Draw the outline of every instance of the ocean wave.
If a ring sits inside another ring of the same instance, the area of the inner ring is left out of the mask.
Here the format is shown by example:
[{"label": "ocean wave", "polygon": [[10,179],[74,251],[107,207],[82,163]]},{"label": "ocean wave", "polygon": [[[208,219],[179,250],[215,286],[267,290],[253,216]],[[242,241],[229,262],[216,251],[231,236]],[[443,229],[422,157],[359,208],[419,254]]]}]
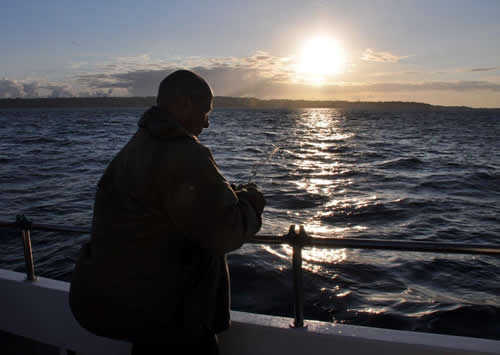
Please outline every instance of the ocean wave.
[{"label": "ocean wave", "polygon": [[493,173],[477,172],[472,174],[459,176],[453,175],[437,175],[428,177],[415,188],[420,189],[426,189],[450,193],[454,190],[458,195],[465,196],[485,196],[491,193],[500,193],[500,175]]},{"label": "ocean wave", "polygon": [[402,158],[397,158],[386,161],[381,162],[374,164],[376,167],[396,169],[415,169],[420,168],[425,165],[424,161],[415,157],[406,157]]},{"label": "ocean wave", "polygon": [[390,201],[377,201],[349,204],[341,204],[340,206],[333,208],[322,216],[322,220],[327,223],[336,223],[340,222],[351,223],[390,223],[407,219],[413,216],[417,213],[432,213],[441,212],[447,207],[443,207],[440,202],[426,199],[417,200],[409,198],[403,198]]},{"label": "ocean wave", "polygon": [[[425,315],[418,319],[415,326],[415,330],[427,332],[447,334],[461,336],[465,336],[494,339],[498,340],[500,332],[500,324],[497,319],[500,319],[500,308],[492,306],[474,305],[465,304],[457,306],[453,305],[450,310],[438,310]],[[462,324],[466,321],[466,327],[457,327],[457,324]]]},{"label": "ocean wave", "polygon": [[[212,151],[225,177],[241,181],[248,179],[253,165],[263,160],[273,146],[280,145],[281,149],[270,161],[262,164],[255,180],[266,196],[267,204],[263,217],[263,230],[279,235],[285,234],[290,224],[303,224],[311,234],[342,237],[449,242],[497,243],[500,230],[499,188],[500,146],[498,127],[491,118],[468,113],[459,116],[442,113],[399,114],[364,112],[338,114],[336,110],[216,110],[211,116],[212,125],[200,138]],[[465,335],[498,334],[498,303],[500,266],[496,258],[345,249],[345,258],[332,260],[329,253],[304,250],[305,313],[307,318],[401,329],[443,332],[461,332]],[[91,221],[95,186],[106,165],[136,130],[141,109],[89,110],[12,110],[0,116],[1,171],[0,176],[0,216],[12,221],[17,213],[23,213],[36,222],[88,226]],[[230,255],[234,308],[254,312],[291,316],[293,307],[290,259],[291,250],[287,247],[265,249],[259,246]],[[80,246],[88,236],[77,237],[33,231],[32,236],[36,270],[40,275],[68,280]],[[0,267],[24,271],[23,251],[18,231],[6,235],[1,230]],[[455,320],[471,318],[481,333]],[[494,308],[477,308],[473,303]],[[469,130],[465,135],[462,126]]]},{"label": "ocean wave", "polygon": [[58,142],[57,138],[53,137],[35,136],[37,135],[33,136],[28,136],[20,137],[16,140],[20,145],[31,144],[49,144],[56,143]]},{"label": "ocean wave", "polygon": [[482,188],[487,187],[483,185],[488,183],[488,187],[496,191],[500,191],[500,172],[476,172],[471,174],[464,179],[468,180],[476,186]]}]

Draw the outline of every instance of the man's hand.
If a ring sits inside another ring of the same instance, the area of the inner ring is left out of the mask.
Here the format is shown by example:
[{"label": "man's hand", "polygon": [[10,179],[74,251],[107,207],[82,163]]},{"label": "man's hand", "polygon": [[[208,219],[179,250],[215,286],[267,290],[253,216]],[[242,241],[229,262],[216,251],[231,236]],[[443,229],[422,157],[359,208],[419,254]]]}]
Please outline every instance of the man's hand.
[{"label": "man's hand", "polygon": [[247,200],[254,208],[258,214],[258,215],[262,214],[264,207],[266,203],[265,199],[262,193],[258,190],[257,185],[253,183],[248,184],[240,185],[233,187],[239,199]]}]

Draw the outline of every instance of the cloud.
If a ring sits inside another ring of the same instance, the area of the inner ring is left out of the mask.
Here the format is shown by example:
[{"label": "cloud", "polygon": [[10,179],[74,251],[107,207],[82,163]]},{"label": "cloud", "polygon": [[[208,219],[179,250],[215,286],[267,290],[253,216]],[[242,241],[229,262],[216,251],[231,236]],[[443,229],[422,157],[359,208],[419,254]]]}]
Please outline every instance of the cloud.
[{"label": "cloud", "polygon": [[[349,82],[339,83],[339,77],[328,85],[314,87],[297,78],[294,68],[294,58],[273,56],[266,52],[260,51],[249,57],[190,57],[183,60],[159,63],[151,61],[149,57],[133,57],[141,61],[149,61],[149,64],[142,64],[141,69],[127,70],[118,73],[115,66],[112,72],[105,70],[100,73],[79,75],[77,79],[79,83],[90,90],[112,90],[113,95],[123,94],[134,96],[156,96],[158,86],[162,79],[177,68],[187,68],[195,71],[207,80],[211,85],[216,95],[221,96],[253,96],[261,98],[288,98],[301,98],[328,97],[334,98],[339,94],[353,94],[370,92],[385,93],[435,91],[461,92],[470,91],[482,91],[499,92],[499,84],[486,81],[461,81],[457,82],[445,81],[413,82],[400,81],[387,83],[380,79],[373,83],[359,82]],[[368,49],[366,53],[381,59],[394,61],[404,57],[396,57],[386,52],[377,53]],[[407,76],[416,72],[401,72]],[[104,68],[110,67],[108,62]]]},{"label": "cloud", "polygon": [[340,97],[353,97],[353,95],[368,94],[368,93],[385,95],[386,99],[390,100],[391,96],[403,93],[411,94],[419,92],[424,93],[437,92],[448,93],[452,92],[459,93],[482,92],[500,93],[500,83],[495,83],[483,81],[462,81],[458,82],[433,82],[411,83],[347,83],[315,87],[311,87],[303,84],[294,86],[288,85],[266,85],[264,92],[272,97],[283,98],[307,98],[304,93],[313,98],[328,99],[334,99]]},{"label": "cloud", "polygon": [[481,68],[474,68],[469,71],[473,72],[482,72],[493,71],[499,69],[496,67],[485,67]]},{"label": "cloud", "polygon": [[56,98],[65,97],[70,97],[74,96],[73,92],[72,92],[70,87],[66,85],[59,85],[51,84],[53,85],[49,85],[41,86],[40,89],[48,90],[47,91],[49,92],[48,97]]},{"label": "cloud", "polygon": [[393,78],[399,76],[420,75],[424,74],[428,74],[428,72],[418,71],[400,71],[394,72],[396,71],[391,71],[389,72],[376,72],[372,73],[364,74],[365,76],[374,77],[386,77]]},{"label": "cloud", "polygon": [[94,74],[82,75],[78,77],[78,81],[85,86],[91,89],[105,89],[113,91],[114,89],[118,89],[127,94],[133,96],[155,96],[159,84],[164,77],[175,69],[171,68],[170,69],[158,70],[138,70],[121,73],[107,74]]},{"label": "cloud", "polygon": [[403,59],[408,58],[408,56],[397,56],[389,52],[381,51],[383,52],[378,52],[372,49],[368,48],[363,52],[363,53],[360,59],[366,61],[376,62],[389,63],[396,63]]},{"label": "cloud", "polygon": [[24,96],[29,97],[36,97],[40,95],[40,86],[38,82],[32,82],[30,83],[24,83],[23,86]]},{"label": "cloud", "polygon": [[[157,92],[158,86],[162,79],[175,70],[177,68],[169,68],[160,70],[141,70],[117,74],[101,75],[86,75],[79,78],[79,82],[92,89],[120,89],[129,95],[134,96],[154,96]],[[230,67],[223,66],[219,67],[203,67],[201,66],[189,68],[203,77],[210,83],[216,95],[225,96],[247,96],[250,94],[258,94],[255,88],[265,83],[270,83],[271,78],[264,78],[257,69]]]},{"label": "cloud", "polygon": [[78,83],[90,89],[120,89],[122,93],[133,96],[156,96],[158,86],[162,79],[174,70],[181,68],[187,68],[193,70],[206,79],[212,86],[217,96],[243,96],[258,95],[264,85],[273,85],[280,82],[285,83],[291,82],[294,72],[292,68],[293,63],[290,58],[273,56],[266,52],[258,51],[254,55],[247,57],[212,57],[208,58],[196,57],[189,57],[182,60],[173,60],[169,62],[150,63],[141,65],[139,69],[131,69],[132,63],[128,60],[126,68],[117,63],[112,66],[108,63],[99,68],[100,73],[91,73],[81,74],[77,76]]},{"label": "cloud", "polygon": [[[231,66],[226,63],[218,65],[213,64],[209,66],[198,66],[190,68],[206,79],[211,85],[216,95],[221,96],[249,96],[263,98],[269,98],[312,99],[316,98],[325,99],[334,99],[340,95],[354,95],[362,93],[382,93],[393,94],[430,91],[451,92],[467,92],[478,91],[499,93],[500,89],[500,84],[486,81],[469,81],[447,82],[442,81],[386,83],[382,82],[368,83],[346,83],[318,86],[314,87],[300,82],[294,83],[289,82],[291,73],[281,72],[274,72],[270,67],[263,73],[257,66],[240,64]],[[88,86],[96,90],[119,89],[131,96],[155,96],[159,82],[175,68],[160,70],[141,70],[117,74],[90,76],[86,76],[80,79]]]},{"label": "cloud", "polygon": [[0,79],[0,98],[19,98],[42,97],[67,97],[74,96],[75,94],[71,87],[67,84],[51,83],[43,83],[35,81],[27,82],[23,82],[15,80],[4,79]]},{"label": "cloud", "polygon": [[84,67],[88,66],[89,63],[86,61],[82,61],[78,62],[72,63],[70,65],[70,68],[75,69],[80,69]]},{"label": "cloud", "polygon": [[[482,92],[493,98],[500,92],[500,79],[488,81],[407,81],[400,77],[397,81],[385,82],[384,73],[377,73],[372,76],[373,82],[366,82],[367,77],[360,77],[358,81],[348,74],[332,77],[335,81],[326,80],[324,85],[313,86],[298,78],[295,71],[295,59],[291,57],[278,57],[259,50],[253,55],[246,57],[192,57],[167,60],[152,60],[149,56],[123,57],[115,61],[109,60],[103,63],[88,65],[85,72],[77,72],[63,82],[19,81],[4,79],[0,80],[0,98],[15,97],[56,97],[79,96],[156,96],[159,83],[163,78],[176,69],[185,68],[193,70],[210,82],[216,96],[237,96],[256,97],[264,99],[276,98],[283,99],[316,99],[327,100],[344,99],[351,100],[357,97],[379,97],[387,100],[404,95],[411,97],[417,93],[433,97],[429,92],[452,96],[461,93]],[[385,56],[387,61],[391,53],[382,52],[383,56],[378,53],[378,58]],[[414,74],[409,72],[401,72],[400,75]]]},{"label": "cloud", "polygon": [[460,92],[471,91],[485,91],[500,92],[500,84],[484,81],[460,81],[456,82],[434,82],[412,83],[378,83],[365,85],[364,88],[370,91],[385,92],[410,91],[456,91]]},{"label": "cloud", "polygon": [[16,81],[14,81],[6,79],[0,79],[0,98],[10,98],[23,97],[24,95],[24,91],[22,85]]}]

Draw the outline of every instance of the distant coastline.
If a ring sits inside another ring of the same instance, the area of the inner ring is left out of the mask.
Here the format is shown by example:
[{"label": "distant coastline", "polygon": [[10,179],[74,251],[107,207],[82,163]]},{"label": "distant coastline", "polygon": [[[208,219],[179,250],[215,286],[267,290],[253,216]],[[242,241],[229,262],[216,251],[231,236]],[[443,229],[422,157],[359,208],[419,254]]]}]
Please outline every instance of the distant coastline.
[{"label": "distant coastline", "polygon": [[[255,98],[239,97],[230,97],[218,96],[214,98],[214,108],[252,108],[256,109],[275,108],[287,109],[304,108],[334,108],[354,110],[375,110],[398,111],[419,111],[440,110],[444,111],[471,110],[477,110],[479,109],[463,106],[440,106],[423,103],[413,102],[401,102],[397,101],[385,102],[357,101],[331,101],[309,100],[292,100],[278,99],[264,100]],[[102,107],[145,108],[154,105],[156,97],[82,97],[60,98],[16,98],[0,99],[0,109],[11,108],[95,108]],[[496,109],[480,109],[483,110],[500,110],[500,108]]]}]

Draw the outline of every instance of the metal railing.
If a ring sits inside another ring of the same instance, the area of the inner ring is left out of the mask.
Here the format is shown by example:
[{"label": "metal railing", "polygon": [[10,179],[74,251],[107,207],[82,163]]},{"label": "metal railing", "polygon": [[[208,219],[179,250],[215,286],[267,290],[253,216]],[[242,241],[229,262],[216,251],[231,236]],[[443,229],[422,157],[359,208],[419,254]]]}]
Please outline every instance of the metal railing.
[{"label": "metal railing", "polygon": [[[274,245],[287,244],[293,247],[292,259],[294,294],[294,322],[293,327],[299,328],[304,327],[304,312],[303,308],[304,302],[302,256],[302,248],[307,247],[369,249],[414,252],[446,253],[457,254],[475,254],[495,256],[500,256],[500,245],[492,244],[447,243],[429,242],[407,241],[378,240],[374,239],[328,238],[311,237],[306,232],[303,226],[299,226],[299,233],[296,232],[296,225],[291,225],[288,233],[282,236],[275,236],[257,235],[245,243],[256,244],[265,244]],[[85,234],[89,234],[91,229],[85,228],[31,223],[24,215],[18,215],[15,222],[8,222],[0,221],[0,228],[14,228],[20,230],[23,242],[27,279],[31,281],[36,281],[31,245],[30,230],[38,230]]]}]

